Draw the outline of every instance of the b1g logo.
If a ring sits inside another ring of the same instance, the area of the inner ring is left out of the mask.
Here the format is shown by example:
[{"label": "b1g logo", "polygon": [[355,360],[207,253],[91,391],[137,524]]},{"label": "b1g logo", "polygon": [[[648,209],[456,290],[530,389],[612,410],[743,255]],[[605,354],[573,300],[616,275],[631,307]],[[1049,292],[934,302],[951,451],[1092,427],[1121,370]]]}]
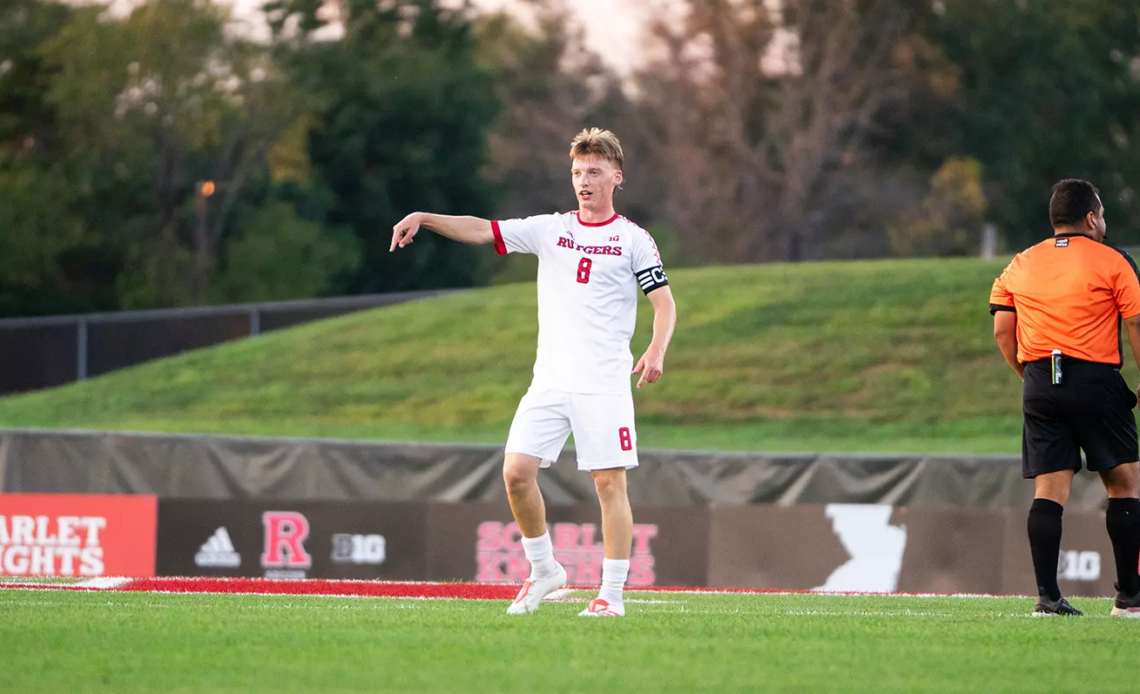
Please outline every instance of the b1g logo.
[{"label": "b1g logo", "polygon": [[305,570],[312,567],[312,557],[304,548],[304,542],[308,537],[310,530],[309,520],[299,512],[269,511],[262,514],[265,541],[261,562],[267,577],[288,578],[305,578]]},{"label": "b1g logo", "polygon": [[1099,552],[1093,551],[1062,551],[1059,556],[1058,569],[1058,578],[1062,580],[1089,581],[1099,580],[1101,576],[1101,558]]},{"label": "b1g logo", "polygon": [[382,535],[374,534],[333,534],[332,539],[332,561],[339,564],[378,565],[382,564],[386,558],[386,540]]}]

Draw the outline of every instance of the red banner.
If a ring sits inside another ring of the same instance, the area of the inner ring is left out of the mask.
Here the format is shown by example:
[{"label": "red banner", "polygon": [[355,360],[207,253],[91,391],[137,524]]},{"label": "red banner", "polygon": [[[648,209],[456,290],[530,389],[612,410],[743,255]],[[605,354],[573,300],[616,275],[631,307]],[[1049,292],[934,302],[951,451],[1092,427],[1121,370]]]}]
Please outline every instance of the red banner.
[{"label": "red banner", "polygon": [[17,576],[71,576],[84,577],[109,576],[149,577],[154,575],[156,546],[157,500],[154,496],[26,494],[0,494],[0,575]]}]

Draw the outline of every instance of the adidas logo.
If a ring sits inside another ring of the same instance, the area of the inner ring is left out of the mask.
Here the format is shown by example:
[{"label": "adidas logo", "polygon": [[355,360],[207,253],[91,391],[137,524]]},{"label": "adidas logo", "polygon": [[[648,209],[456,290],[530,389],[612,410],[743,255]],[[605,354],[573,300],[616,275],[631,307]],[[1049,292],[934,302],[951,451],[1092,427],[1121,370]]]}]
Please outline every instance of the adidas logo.
[{"label": "adidas logo", "polygon": [[235,550],[228,532],[225,527],[219,527],[215,533],[200,548],[195,557],[195,564],[200,567],[215,567],[234,568],[240,566],[241,560],[240,556]]}]

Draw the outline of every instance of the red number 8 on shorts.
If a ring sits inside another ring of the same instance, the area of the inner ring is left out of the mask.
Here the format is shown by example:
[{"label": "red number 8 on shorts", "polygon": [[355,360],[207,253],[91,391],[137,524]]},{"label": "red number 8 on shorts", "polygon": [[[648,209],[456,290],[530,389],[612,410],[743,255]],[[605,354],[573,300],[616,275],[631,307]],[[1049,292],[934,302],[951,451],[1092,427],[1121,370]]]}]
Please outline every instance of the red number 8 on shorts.
[{"label": "red number 8 on shorts", "polygon": [[626,451],[632,450],[633,446],[630,429],[627,427],[623,427],[618,430],[621,447],[621,450]]}]

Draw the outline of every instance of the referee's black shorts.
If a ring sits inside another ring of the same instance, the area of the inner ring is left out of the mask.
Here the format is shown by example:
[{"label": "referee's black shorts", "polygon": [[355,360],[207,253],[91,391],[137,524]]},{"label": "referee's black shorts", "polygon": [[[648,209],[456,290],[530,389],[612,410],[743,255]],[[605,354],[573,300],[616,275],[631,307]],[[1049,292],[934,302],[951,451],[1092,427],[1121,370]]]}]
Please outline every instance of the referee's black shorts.
[{"label": "referee's black shorts", "polygon": [[1052,385],[1050,359],[1025,364],[1023,392],[1023,476],[1028,479],[1043,474],[1065,470],[1079,471],[1082,467],[1081,452],[1083,448],[1089,471],[1101,471],[1138,460],[1137,426],[1133,412],[1138,400],[1115,366],[1065,358],[1062,370],[1062,385]]}]

